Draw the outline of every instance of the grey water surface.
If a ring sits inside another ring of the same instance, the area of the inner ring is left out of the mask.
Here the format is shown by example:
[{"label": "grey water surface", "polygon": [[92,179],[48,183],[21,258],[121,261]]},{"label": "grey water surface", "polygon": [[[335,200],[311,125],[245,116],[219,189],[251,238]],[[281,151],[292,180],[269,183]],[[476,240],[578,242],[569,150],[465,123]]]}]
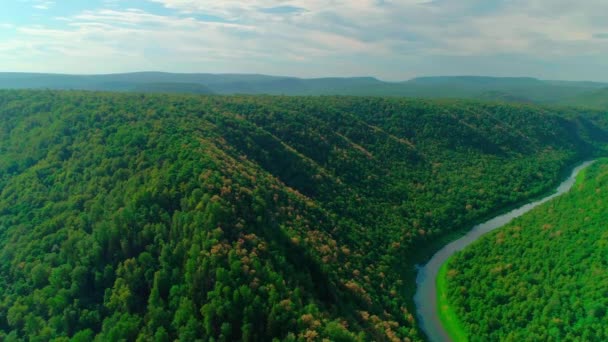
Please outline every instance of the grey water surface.
[{"label": "grey water surface", "polygon": [[574,184],[577,176],[579,172],[593,163],[593,161],[587,161],[575,168],[567,179],[561,183],[554,193],[537,201],[530,203],[475,226],[464,236],[446,245],[434,255],[426,265],[419,267],[416,280],[417,286],[417,291],[414,297],[417,314],[418,323],[422,330],[426,335],[429,341],[451,341],[446,331],[442,325],[438,313],[436,286],[436,279],[440,268],[452,255],[468,246],[484,234],[503,226],[513,219],[526,213],[536,207],[552,199],[569,191]]}]

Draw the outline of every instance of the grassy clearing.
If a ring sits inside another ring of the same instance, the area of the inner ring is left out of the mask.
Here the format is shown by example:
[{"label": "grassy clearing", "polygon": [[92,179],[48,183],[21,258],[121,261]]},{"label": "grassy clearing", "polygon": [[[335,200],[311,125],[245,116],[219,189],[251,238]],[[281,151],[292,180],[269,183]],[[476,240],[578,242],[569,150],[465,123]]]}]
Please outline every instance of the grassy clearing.
[{"label": "grassy clearing", "polygon": [[458,317],[453,307],[449,304],[447,294],[447,278],[449,259],[440,267],[437,278],[437,296],[438,314],[443,326],[453,341],[468,341],[467,335],[465,330],[461,323],[459,322]]}]

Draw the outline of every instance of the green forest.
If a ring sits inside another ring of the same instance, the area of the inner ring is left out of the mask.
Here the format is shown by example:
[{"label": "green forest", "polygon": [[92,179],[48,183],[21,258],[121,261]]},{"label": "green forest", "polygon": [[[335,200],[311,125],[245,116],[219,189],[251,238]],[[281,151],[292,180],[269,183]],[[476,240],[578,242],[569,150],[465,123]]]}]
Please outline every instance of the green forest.
[{"label": "green forest", "polygon": [[580,174],[573,190],[515,220],[507,226],[486,236],[450,260],[447,273],[448,295],[471,341],[520,341],[524,340],[549,341],[608,341],[608,233],[606,229],[608,193],[608,159],[602,159]]},{"label": "green forest", "polygon": [[[415,264],[427,257],[437,243],[501,209],[548,192],[578,161],[604,152],[608,136],[608,118],[603,112],[472,101],[358,97],[210,96],[88,92],[78,91],[0,91],[0,341],[318,341],[422,341],[413,311]],[[506,289],[489,291],[497,303],[505,299],[504,291],[515,291],[527,298],[545,298],[543,283],[572,280],[572,273],[555,273],[555,278],[540,277],[542,270],[568,264],[592,277],[602,273],[602,255],[592,245],[600,242],[598,198],[591,207],[553,204],[555,216],[567,210],[586,223],[568,230],[557,217],[545,214],[543,236],[536,230],[505,230],[500,251],[489,249],[477,256],[474,251],[493,246],[491,236],[458,258],[453,297],[462,303],[464,320],[476,321],[472,313],[487,309],[457,298],[460,287],[486,289],[482,284],[466,284],[483,272],[463,271],[489,266],[482,255],[505,255],[507,244],[513,244],[511,256],[522,256],[514,247],[531,245],[541,237],[565,242],[578,229],[592,236],[588,252],[573,254],[571,259],[530,258],[531,271],[524,278],[508,277],[507,261],[495,276],[504,275]],[[555,320],[547,334],[586,334],[587,330],[602,326],[606,303],[581,296],[563,297],[578,287],[602,296],[600,280],[587,284],[571,283],[548,296],[556,301],[543,317]],[[587,174],[590,192],[576,192],[578,197],[603,196],[599,165]],[[519,316],[508,324],[531,323],[527,316],[544,307],[508,308]],[[544,256],[564,249],[546,246],[534,250]],[[587,265],[574,262],[597,252]],[[562,307],[575,308],[570,316],[562,315]],[[511,284],[537,284],[533,290]],[[506,320],[498,315],[489,327]],[[568,321],[581,323],[567,330]]]}]

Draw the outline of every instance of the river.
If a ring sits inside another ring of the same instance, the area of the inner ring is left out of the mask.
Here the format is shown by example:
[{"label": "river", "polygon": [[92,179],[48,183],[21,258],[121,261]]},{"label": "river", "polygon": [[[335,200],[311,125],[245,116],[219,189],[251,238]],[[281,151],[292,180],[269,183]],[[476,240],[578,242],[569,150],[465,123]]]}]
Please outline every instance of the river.
[{"label": "river", "polygon": [[468,246],[484,234],[503,226],[513,219],[526,213],[532,209],[570,190],[574,183],[579,172],[594,162],[592,161],[587,161],[575,168],[567,179],[561,183],[554,193],[537,201],[529,203],[507,213],[501,215],[475,226],[464,236],[446,245],[433,256],[427,264],[419,268],[416,280],[417,286],[417,291],[414,297],[414,301],[416,306],[417,316],[419,326],[426,335],[429,341],[436,342],[451,341],[446,331],[442,325],[438,313],[436,286],[436,280],[439,269],[452,255]]}]

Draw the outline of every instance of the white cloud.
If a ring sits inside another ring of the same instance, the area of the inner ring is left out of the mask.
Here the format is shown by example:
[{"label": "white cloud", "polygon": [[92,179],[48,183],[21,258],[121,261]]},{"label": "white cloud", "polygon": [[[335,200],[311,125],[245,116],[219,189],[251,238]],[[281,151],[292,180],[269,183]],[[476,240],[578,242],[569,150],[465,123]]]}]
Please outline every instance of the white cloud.
[{"label": "white cloud", "polygon": [[[356,0],[352,1],[338,0],[321,1],[317,0],[222,0],[148,0],[183,13],[215,15],[227,20],[252,24],[265,34],[280,31],[284,35],[290,34],[295,38],[317,36],[317,41],[326,43],[332,40],[336,43],[336,51],[341,47],[347,47],[346,51],[369,48],[390,53],[392,48],[396,47],[401,50],[415,47],[418,53],[466,55],[484,55],[500,53],[524,53],[540,56],[551,54],[574,54],[573,47],[584,48],[587,53],[605,53],[606,47],[592,46],[595,33],[608,30],[606,22],[599,13],[608,13],[608,1],[588,0],[575,2],[560,0],[513,0],[509,1],[487,0],[464,0],[456,2],[421,0]],[[266,13],[263,9],[286,6],[300,8],[304,10],[288,14]],[[475,8],[483,5],[497,8],[484,13],[475,13]]]},{"label": "white cloud", "polygon": [[[18,28],[18,36],[9,41],[0,41],[0,51],[24,51],[49,63],[54,60],[71,61],[78,70],[117,71],[152,69],[176,71],[255,72],[309,76],[334,75],[373,75],[394,79],[415,76],[415,68],[438,58],[452,57],[456,61],[466,57],[491,59],[496,56],[514,55],[523,60],[552,61],[584,55],[596,61],[598,67],[608,68],[602,57],[608,52],[605,38],[608,26],[602,14],[608,12],[608,2],[601,0],[580,0],[575,3],[563,0],[462,0],[458,1],[400,0],[221,0],[147,0],[165,6],[169,11],[161,15],[137,9],[124,9],[128,1],[104,0],[104,7],[58,18],[65,25],[57,28],[27,26]],[[469,66],[460,68],[455,64],[453,73],[474,73],[475,69]],[[49,1],[36,0],[36,4],[53,3]],[[201,19],[216,16],[221,20]]]},{"label": "white cloud", "polygon": [[35,0],[33,5],[32,7],[39,10],[47,10],[51,8],[51,7],[55,5],[55,1],[41,0]]}]

